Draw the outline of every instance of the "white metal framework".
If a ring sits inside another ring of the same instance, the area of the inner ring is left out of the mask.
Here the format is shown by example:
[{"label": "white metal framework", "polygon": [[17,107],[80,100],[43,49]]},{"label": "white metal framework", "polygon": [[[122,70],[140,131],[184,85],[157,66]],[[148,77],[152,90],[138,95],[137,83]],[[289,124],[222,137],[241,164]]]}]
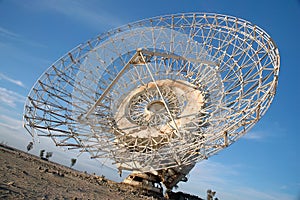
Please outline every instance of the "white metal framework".
[{"label": "white metal framework", "polygon": [[277,47],[266,32],[245,20],[225,15],[205,13],[188,13],[155,17],[126,25],[92,39],[69,52],[46,70],[33,87],[26,101],[24,115],[25,126],[31,135],[51,137],[56,145],[77,148],[90,153],[95,158],[111,158],[119,168],[144,172],[190,165],[207,158],[229,145],[245,134],[264,114],[272,101],[276,91],[280,59]]}]

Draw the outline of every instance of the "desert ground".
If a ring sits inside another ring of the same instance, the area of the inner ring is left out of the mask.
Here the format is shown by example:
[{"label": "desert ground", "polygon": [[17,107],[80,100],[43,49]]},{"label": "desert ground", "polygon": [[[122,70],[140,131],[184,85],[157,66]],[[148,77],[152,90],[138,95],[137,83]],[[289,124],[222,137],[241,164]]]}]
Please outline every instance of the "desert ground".
[{"label": "desert ground", "polygon": [[[73,199],[71,200],[86,199],[115,200],[152,200],[165,199],[162,195],[147,192],[122,183],[118,183],[108,180],[104,177],[93,175],[78,171],[68,167],[42,159],[38,157],[4,145],[0,145],[0,199],[59,199]],[[196,199],[201,200],[201,198],[187,194],[181,193],[171,193],[168,199],[183,199],[192,200]]]}]

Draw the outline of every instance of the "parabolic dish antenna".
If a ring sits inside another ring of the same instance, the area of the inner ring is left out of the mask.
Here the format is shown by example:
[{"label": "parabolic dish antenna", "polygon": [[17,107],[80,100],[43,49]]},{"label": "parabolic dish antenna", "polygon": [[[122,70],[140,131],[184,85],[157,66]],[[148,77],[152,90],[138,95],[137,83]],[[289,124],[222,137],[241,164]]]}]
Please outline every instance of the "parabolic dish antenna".
[{"label": "parabolic dish antenna", "polygon": [[[49,136],[57,146],[64,146],[88,151],[95,158],[109,158],[120,169],[170,176],[175,173],[187,174],[196,163],[207,158],[233,143],[247,132],[264,114],[270,105],[276,92],[280,61],[278,49],[268,34],[260,28],[247,21],[234,17],[224,15],[207,13],[188,13],[155,17],[129,24],[100,35],[73,49],[47,69],[37,81],[30,92],[25,105],[24,117],[25,127],[32,136]],[[161,178],[170,189],[174,184],[169,183]]]}]

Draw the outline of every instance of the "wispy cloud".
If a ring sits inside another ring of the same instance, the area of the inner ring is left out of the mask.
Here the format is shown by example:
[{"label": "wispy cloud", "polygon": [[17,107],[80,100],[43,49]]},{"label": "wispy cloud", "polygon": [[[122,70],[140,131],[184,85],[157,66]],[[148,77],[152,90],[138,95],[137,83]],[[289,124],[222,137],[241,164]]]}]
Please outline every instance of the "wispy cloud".
[{"label": "wispy cloud", "polygon": [[10,38],[18,38],[21,36],[9,30],[2,27],[0,27],[0,35],[1,37]]},{"label": "wispy cloud", "polygon": [[99,26],[117,27],[123,24],[121,19],[116,17],[114,13],[109,13],[105,10],[100,8],[98,1],[81,1],[63,0],[45,1],[41,1],[37,0],[28,5],[27,3],[26,8],[37,11],[41,11],[45,12],[46,11],[55,12],[59,14],[63,15],[67,17],[72,21],[76,21],[84,25],[88,25],[97,28],[99,31]]},{"label": "wispy cloud", "polygon": [[254,140],[261,140],[265,138],[266,136],[266,132],[260,131],[250,131],[249,133],[245,133],[247,134],[243,136],[243,139]]},{"label": "wispy cloud", "polygon": [[25,97],[21,95],[20,94],[15,92],[2,87],[0,87],[0,103],[4,103],[4,104],[13,108],[15,108],[17,105],[17,103],[24,103],[25,99]]},{"label": "wispy cloud", "polygon": [[25,85],[19,80],[14,79],[7,76],[1,73],[0,74],[0,81],[2,79],[12,83],[21,87],[25,88]]},{"label": "wispy cloud", "polygon": [[12,118],[4,115],[0,115],[0,126],[8,128],[12,130],[18,130],[22,129],[22,121],[17,119]]},{"label": "wispy cloud", "polygon": [[[261,128],[257,128],[255,127],[243,136],[241,139],[251,140],[258,141],[263,141],[270,140],[270,138],[276,138],[285,136],[287,134],[287,130],[285,126],[281,125],[278,121],[271,121],[273,122],[268,122],[268,124],[264,126],[266,127]],[[276,131],[276,134],[272,134],[275,133]]]},{"label": "wispy cloud", "polygon": [[0,115],[0,142],[6,143],[11,146],[22,150],[25,150],[28,143],[31,139],[31,138],[28,133],[27,135],[25,132],[25,128],[24,130],[22,126],[22,121],[9,117],[2,115]]},{"label": "wispy cloud", "polygon": [[241,197],[244,197],[241,199],[247,199],[266,200],[274,200],[283,199],[288,200],[292,200],[295,198],[291,195],[286,193],[281,193],[277,191],[265,191],[259,190],[249,187],[245,187],[237,186],[235,190],[234,190],[236,194],[237,194]]},{"label": "wispy cloud", "polygon": [[45,45],[41,44],[26,38],[19,34],[0,26],[0,44],[3,46],[5,46],[9,44],[9,43],[16,42],[21,43],[35,47],[46,47]]},{"label": "wispy cloud", "polygon": [[[237,171],[238,166],[228,166],[221,163],[216,162],[209,160],[205,160],[195,166],[190,175],[188,184],[182,183],[179,184],[179,188],[180,188],[184,191],[203,197],[206,193],[206,189],[211,189],[215,190],[219,193],[223,193],[222,194],[223,199],[233,199],[230,193],[226,191],[225,186],[233,184],[232,178],[238,175],[238,169]],[[216,196],[220,198],[220,194]],[[194,191],[198,191],[197,193]]]}]

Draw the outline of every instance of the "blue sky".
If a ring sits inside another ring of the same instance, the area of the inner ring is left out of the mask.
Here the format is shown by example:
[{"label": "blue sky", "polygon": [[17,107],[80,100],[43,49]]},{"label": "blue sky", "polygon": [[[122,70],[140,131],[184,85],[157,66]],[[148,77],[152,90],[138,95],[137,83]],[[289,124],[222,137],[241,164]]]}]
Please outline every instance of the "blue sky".
[{"label": "blue sky", "polygon": [[[65,0],[57,1],[29,0],[25,1],[15,0],[0,0],[0,142],[6,143],[17,148],[24,150],[31,138],[22,127],[22,120],[23,106],[26,96],[37,79],[48,67],[67,52],[79,44],[104,32],[124,24],[153,16],[186,12],[212,12],[230,15],[245,19],[263,28],[273,39],[279,48],[281,59],[281,68],[277,93],[273,102],[266,114],[250,132],[231,146],[205,161],[198,163],[191,173],[187,183],[180,184],[180,190],[204,197],[205,191],[209,188],[216,190],[219,199],[271,200],[275,199],[300,200],[300,132],[298,126],[300,122],[299,111],[300,85],[299,81],[300,67],[299,61],[300,51],[300,0],[277,1],[271,0],[156,0],[149,1],[123,0],[105,0],[101,1],[91,0]],[[99,174],[104,173],[107,177],[117,180],[117,172],[93,160],[89,160],[87,155],[82,154],[75,168]],[[44,147],[48,151],[54,151],[53,160],[68,165],[71,156],[77,156],[74,152],[69,153],[55,148],[51,142],[42,139],[32,152],[38,154],[39,150]]]}]

